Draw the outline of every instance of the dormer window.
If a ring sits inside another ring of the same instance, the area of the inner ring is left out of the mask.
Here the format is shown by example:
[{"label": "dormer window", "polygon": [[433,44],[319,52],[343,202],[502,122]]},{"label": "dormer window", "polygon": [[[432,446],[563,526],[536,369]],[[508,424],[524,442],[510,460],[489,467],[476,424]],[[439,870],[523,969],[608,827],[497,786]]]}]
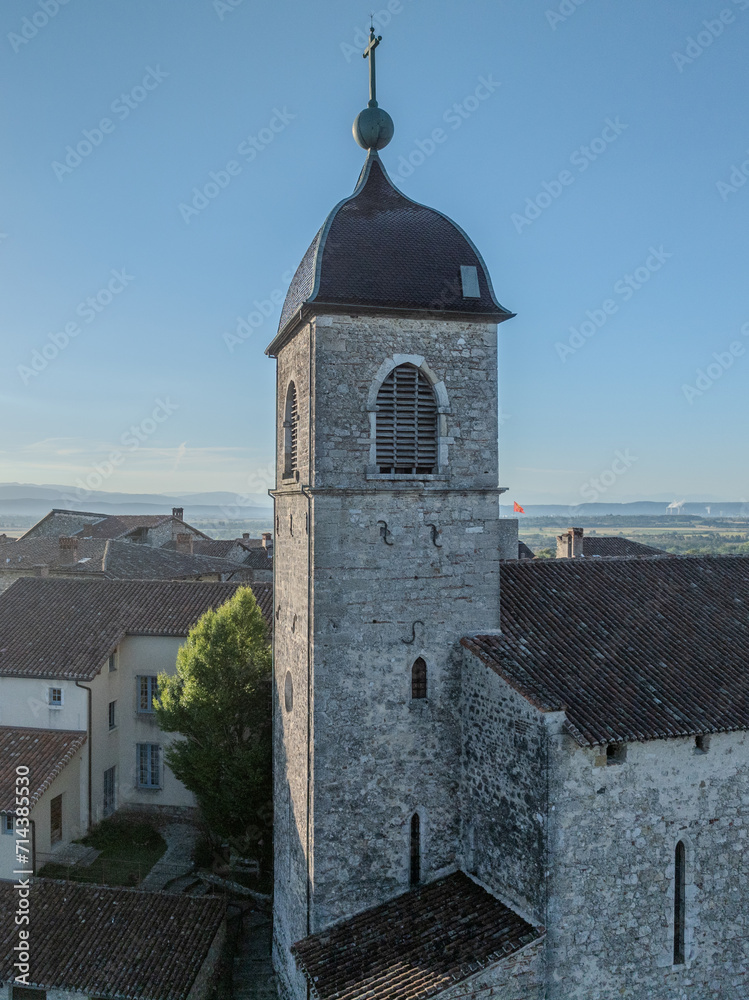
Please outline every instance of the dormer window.
[{"label": "dormer window", "polygon": [[377,469],[380,474],[431,475],[438,473],[438,427],[437,402],[432,386],[422,371],[411,364],[403,364],[393,369],[383,382],[377,396],[376,425],[376,449]]},{"label": "dormer window", "polygon": [[294,382],[291,382],[288,387],[285,406],[283,427],[284,449],[284,470],[283,475],[284,479],[298,478],[298,413],[297,392]]}]

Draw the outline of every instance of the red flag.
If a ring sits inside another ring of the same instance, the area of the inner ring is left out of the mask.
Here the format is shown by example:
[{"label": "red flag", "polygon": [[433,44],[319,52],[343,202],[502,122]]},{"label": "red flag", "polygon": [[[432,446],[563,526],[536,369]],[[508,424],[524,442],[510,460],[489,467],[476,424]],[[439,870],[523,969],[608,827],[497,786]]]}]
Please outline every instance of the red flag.
[{"label": "red flag", "polygon": [[521,513],[525,513],[524,509],[515,501],[514,504],[514,512]]}]

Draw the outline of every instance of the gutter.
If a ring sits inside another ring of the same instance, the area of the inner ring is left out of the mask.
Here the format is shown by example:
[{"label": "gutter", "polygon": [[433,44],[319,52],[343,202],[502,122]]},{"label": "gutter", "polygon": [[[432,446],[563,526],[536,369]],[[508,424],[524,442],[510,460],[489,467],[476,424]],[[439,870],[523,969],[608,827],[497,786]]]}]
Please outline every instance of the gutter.
[{"label": "gutter", "polygon": [[75,686],[87,692],[87,730],[88,752],[88,833],[91,829],[92,825],[92,745],[93,741],[92,736],[92,693],[91,688],[87,687],[76,680]]}]

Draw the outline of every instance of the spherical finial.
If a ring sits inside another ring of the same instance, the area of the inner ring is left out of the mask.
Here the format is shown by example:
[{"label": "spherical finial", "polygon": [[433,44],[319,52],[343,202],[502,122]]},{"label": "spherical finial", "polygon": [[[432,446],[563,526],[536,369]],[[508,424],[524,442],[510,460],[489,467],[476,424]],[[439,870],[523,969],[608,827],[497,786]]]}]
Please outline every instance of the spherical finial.
[{"label": "spherical finial", "polygon": [[388,113],[377,106],[369,106],[358,115],[353,125],[353,135],[357,143],[365,150],[380,150],[389,144],[394,134],[394,122]]}]

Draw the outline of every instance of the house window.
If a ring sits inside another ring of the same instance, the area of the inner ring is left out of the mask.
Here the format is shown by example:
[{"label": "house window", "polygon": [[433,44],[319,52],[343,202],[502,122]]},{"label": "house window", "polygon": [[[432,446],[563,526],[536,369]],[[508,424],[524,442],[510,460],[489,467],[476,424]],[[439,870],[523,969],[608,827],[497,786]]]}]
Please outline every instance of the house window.
[{"label": "house window", "polygon": [[695,737],[695,754],[704,754],[708,752],[710,747],[710,735],[699,735]]},{"label": "house window", "polygon": [[44,990],[14,985],[12,988],[12,1000],[46,1000],[47,992]]},{"label": "house window", "polygon": [[419,813],[414,813],[411,819],[410,830],[410,884],[413,886],[418,885],[421,880],[421,841],[420,818]]},{"label": "house window", "polygon": [[298,468],[298,415],[297,392],[294,382],[290,382],[287,392],[283,424],[284,432],[284,478],[294,478]]},{"label": "house window", "polygon": [[104,771],[103,780],[103,814],[105,817],[110,815],[116,810],[116,765]]},{"label": "house window", "polygon": [[108,722],[110,731],[116,727],[116,701],[109,702],[108,711]]},{"label": "house window", "polygon": [[108,664],[109,672],[113,672],[117,670],[117,659],[116,650],[109,655]]},{"label": "house window", "polygon": [[377,396],[376,427],[376,458],[378,472],[382,474],[400,474],[423,475],[435,474],[438,470],[437,403],[432,386],[421,370],[410,364],[404,364],[393,369],[382,384]]},{"label": "house window", "polygon": [[675,850],[674,918],[674,965],[685,964],[685,928],[686,906],[686,851],[684,841],[679,841]]},{"label": "house window", "polygon": [[290,671],[287,671],[284,684],[284,697],[286,712],[291,713],[293,709],[293,679]]},{"label": "house window", "polygon": [[158,676],[148,675],[138,676],[138,713],[154,713],[153,701],[158,697]]},{"label": "house window", "polygon": [[48,704],[50,708],[61,709],[63,705],[63,691],[61,688],[51,687],[48,692]]},{"label": "house window", "polygon": [[14,831],[14,818],[12,814],[4,813],[2,816],[1,831],[3,835],[12,835]]},{"label": "house window", "polygon": [[137,785],[142,788],[161,788],[160,771],[160,746],[156,744],[137,744]]},{"label": "house window", "polygon": [[625,743],[619,744],[608,744],[606,751],[606,761],[608,765],[622,764],[626,761],[627,751],[627,747]]},{"label": "house window", "polygon": [[427,699],[427,665],[424,659],[419,657],[412,666],[412,699]]},{"label": "house window", "polygon": [[63,836],[62,795],[58,795],[50,801],[50,835],[51,843],[53,844],[61,841]]}]

